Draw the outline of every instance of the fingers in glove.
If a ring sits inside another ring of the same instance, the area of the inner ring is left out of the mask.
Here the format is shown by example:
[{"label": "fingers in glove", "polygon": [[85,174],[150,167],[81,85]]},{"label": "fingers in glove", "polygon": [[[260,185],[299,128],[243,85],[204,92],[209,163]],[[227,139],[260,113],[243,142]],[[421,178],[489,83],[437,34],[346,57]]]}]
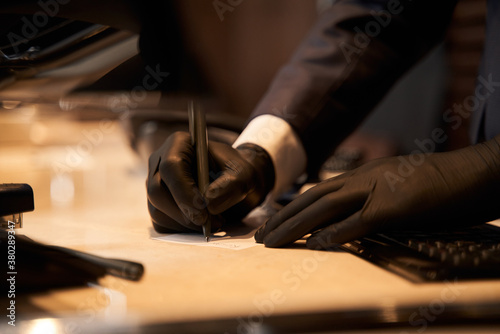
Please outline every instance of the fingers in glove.
[{"label": "fingers in glove", "polygon": [[372,232],[373,228],[373,225],[366,222],[361,219],[361,211],[357,211],[357,212],[340,222],[334,223],[311,235],[307,240],[306,245],[309,249],[331,249],[350,241],[358,239]]},{"label": "fingers in glove", "polygon": [[[187,232],[191,232],[201,230],[201,228],[195,225],[194,225],[192,229],[180,224],[175,220],[156,208],[149,200],[148,202],[148,208],[155,230],[161,233],[170,233]],[[178,213],[182,216],[182,214]]]},{"label": "fingers in glove", "polygon": [[193,223],[200,226],[204,224],[208,217],[205,200],[199,191],[192,172],[192,168],[194,164],[193,159],[195,155],[192,145],[190,143],[190,137],[188,133],[178,132],[168,138],[166,145],[166,149],[163,156],[159,162],[158,173],[170,192],[175,202],[183,214]]},{"label": "fingers in glove", "polygon": [[281,223],[277,223],[273,222],[274,216],[270,218],[270,223],[278,226],[271,230],[264,236],[263,241],[266,247],[281,247],[291,243],[301,238],[305,235],[313,232],[323,227],[327,224],[341,220],[359,210],[366,197],[360,193],[354,193],[345,195],[343,192],[331,192],[321,198],[286,220]]},{"label": "fingers in glove", "polygon": [[159,164],[161,160],[160,153],[157,151],[151,154],[148,160],[148,171],[147,184],[153,177],[153,175],[157,173],[159,168]]},{"label": "fingers in glove", "polygon": [[199,226],[193,223],[191,219],[188,218],[189,211],[185,209],[186,213],[183,213],[180,209],[169,191],[161,179],[159,173],[157,173],[149,180],[147,185],[148,201],[156,209],[168,216],[179,224],[191,230],[198,230]]},{"label": "fingers in glove", "polygon": [[253,190],[255,181],[252,176],[252,166],[247,162],[232,148],[223,144],[213,142],[210,147],[210,153],[217,165],[222,172],[209,186],[204,194],[207,201],[208,211],[213,214],[220,214],[243,200],[249,192]]},{"label": "fingers in glove", "polygon": [[215,180],[208,186],[205,196],[209,212],[213,214],[219,214],[227,210],[242,201],[252,189],[247,171],[237,172],[231,169],[225,171]]},{"label": "fingers in glove", "polygon": [[268,234],[286,221],[290,219],[326,195],[338,191],[344,184],[343,178],[334,178],[319,184],[311,188],[283,208],[270,218],[265,225],[264,225],[257,230],[255,236],[255,240],[260,243],[264,242],[264,239]]}]

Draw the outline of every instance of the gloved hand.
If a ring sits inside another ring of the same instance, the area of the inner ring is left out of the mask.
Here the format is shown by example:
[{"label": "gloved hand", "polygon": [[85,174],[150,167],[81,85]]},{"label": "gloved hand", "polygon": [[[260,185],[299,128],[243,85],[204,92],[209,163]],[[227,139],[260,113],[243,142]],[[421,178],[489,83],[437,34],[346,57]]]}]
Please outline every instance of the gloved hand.
[{"label": "gloved hand", "polygon": [[202,231],[202,225],[210,218],[212,231],[221,228],[224,220],[236,221],[241,219],[253,209],[261,203],[274,184],[274,167],[270,158],[266,151],[256,145],[244,144],[235,149],[224,143],[209,141],[209,159],[210,177],[212,181],[208,187],[205,194],[201,194],[198,188],[196,178],[196,155],[194,147],[191,145],[189,132],[176,132],[169,137],[159,149],[150,156],[148,176],[146,183],[148,196],[148,207],[155,229],[160,232],[179,232]]},{"label": "gloved hand", "polygon": [[326,249],[354,240],[372,233],[400,229],[436,229],[484,223],[500,217],[500,135],[490,141],[451,152],[393,157],[374,160],[356,169],[320,183],[295,199],[272,217],[255,234],[256,241],[264,244],[268,247],[280,247],[291,243],[310,233],[306,243],[307,247],[313,249]]}]

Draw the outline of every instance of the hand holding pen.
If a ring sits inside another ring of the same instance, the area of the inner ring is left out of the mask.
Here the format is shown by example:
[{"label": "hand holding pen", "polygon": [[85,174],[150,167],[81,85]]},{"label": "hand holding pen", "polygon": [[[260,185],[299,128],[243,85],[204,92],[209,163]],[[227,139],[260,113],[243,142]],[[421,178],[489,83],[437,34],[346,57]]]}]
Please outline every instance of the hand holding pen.
[{"label": "hand holding pen", "polygon": [[[262,202],[274,184],[274,168],[268,153],[257,145],[247,144],[234,148],[228,143],[208,141],[207,168],[201,163],[204,158],[198,159],[196,143],[188,132],[178,131],[169,136],[160,148],[153,153],[149,159],[147,183],[148,207],[155,230],[161,233],[190,232],[202,232],[205,226],[205,239],[212,232],[239,221]],[[196,105],[192,104],[188,109],[196,110]],[[206,147],[202,142],[198,148]],[[212,178],[207,181],[207,175]]]}]

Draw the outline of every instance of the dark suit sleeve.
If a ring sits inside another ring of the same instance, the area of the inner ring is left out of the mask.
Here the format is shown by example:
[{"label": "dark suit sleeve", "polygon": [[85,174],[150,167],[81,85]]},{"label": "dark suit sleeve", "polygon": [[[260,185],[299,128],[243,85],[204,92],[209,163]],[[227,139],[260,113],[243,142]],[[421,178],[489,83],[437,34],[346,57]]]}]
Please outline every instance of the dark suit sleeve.
[{"label": "dark suit sleeve", "polygon": [[350,1],[338,1],[326,12],[320,18],[286,65],[279,71],[268,91],[252,114],[252,118],[264,114],[273,114],[286,120],[294,129],[302,141],[308,156],[308,172],[313,175],[338,144],[359,125],[364,118],[384,96],[399,77],[442,40],[456,2],[451,0],[433,1],[424,0]]}]

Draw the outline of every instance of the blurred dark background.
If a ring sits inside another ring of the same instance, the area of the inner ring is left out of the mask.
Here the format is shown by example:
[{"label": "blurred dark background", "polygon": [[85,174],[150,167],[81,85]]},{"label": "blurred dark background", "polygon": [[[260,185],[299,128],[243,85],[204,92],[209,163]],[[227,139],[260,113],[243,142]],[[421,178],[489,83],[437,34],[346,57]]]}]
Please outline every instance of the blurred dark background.
[{"label": "blurred dark background", "polygon": [[[214,125],[230,130],[228,141],[244,126],[245,120],[265,92],[273,77],[290,56],[322,10],[331,5],[332,1],[276,0],[228,1],[199,0],[163,1],[116,1],[51,0],[47,1],[3,1],[0,10],[1,25],[0,96],[4,112],[11,111],[20,105],[31,104],[42,110],[70,114],[81,119],[113,117],[124,119],[133,147],[137,149],[138,137],[153,133],[158,139],[149,144],[145,151],[154,149],[160,139],[178,127],[168,128],[172,123],[184,121],[182,116],[187,100],[195,97],[202,101]],[[484,33],[485,0],[460,0],[446,41],[402,79],[356,133],[346,140],[340,149],[355,151],[362,160],[401,153],[411,153],[415,148],[415,139],[428,138],[435,127],[445,128],[449,139],[438,150],[454,149],[468,144],[467,120],[457,129],[451,129],[442,120],[442,113],[456,103],[462,103],[465,97],[473,93]]]}]

